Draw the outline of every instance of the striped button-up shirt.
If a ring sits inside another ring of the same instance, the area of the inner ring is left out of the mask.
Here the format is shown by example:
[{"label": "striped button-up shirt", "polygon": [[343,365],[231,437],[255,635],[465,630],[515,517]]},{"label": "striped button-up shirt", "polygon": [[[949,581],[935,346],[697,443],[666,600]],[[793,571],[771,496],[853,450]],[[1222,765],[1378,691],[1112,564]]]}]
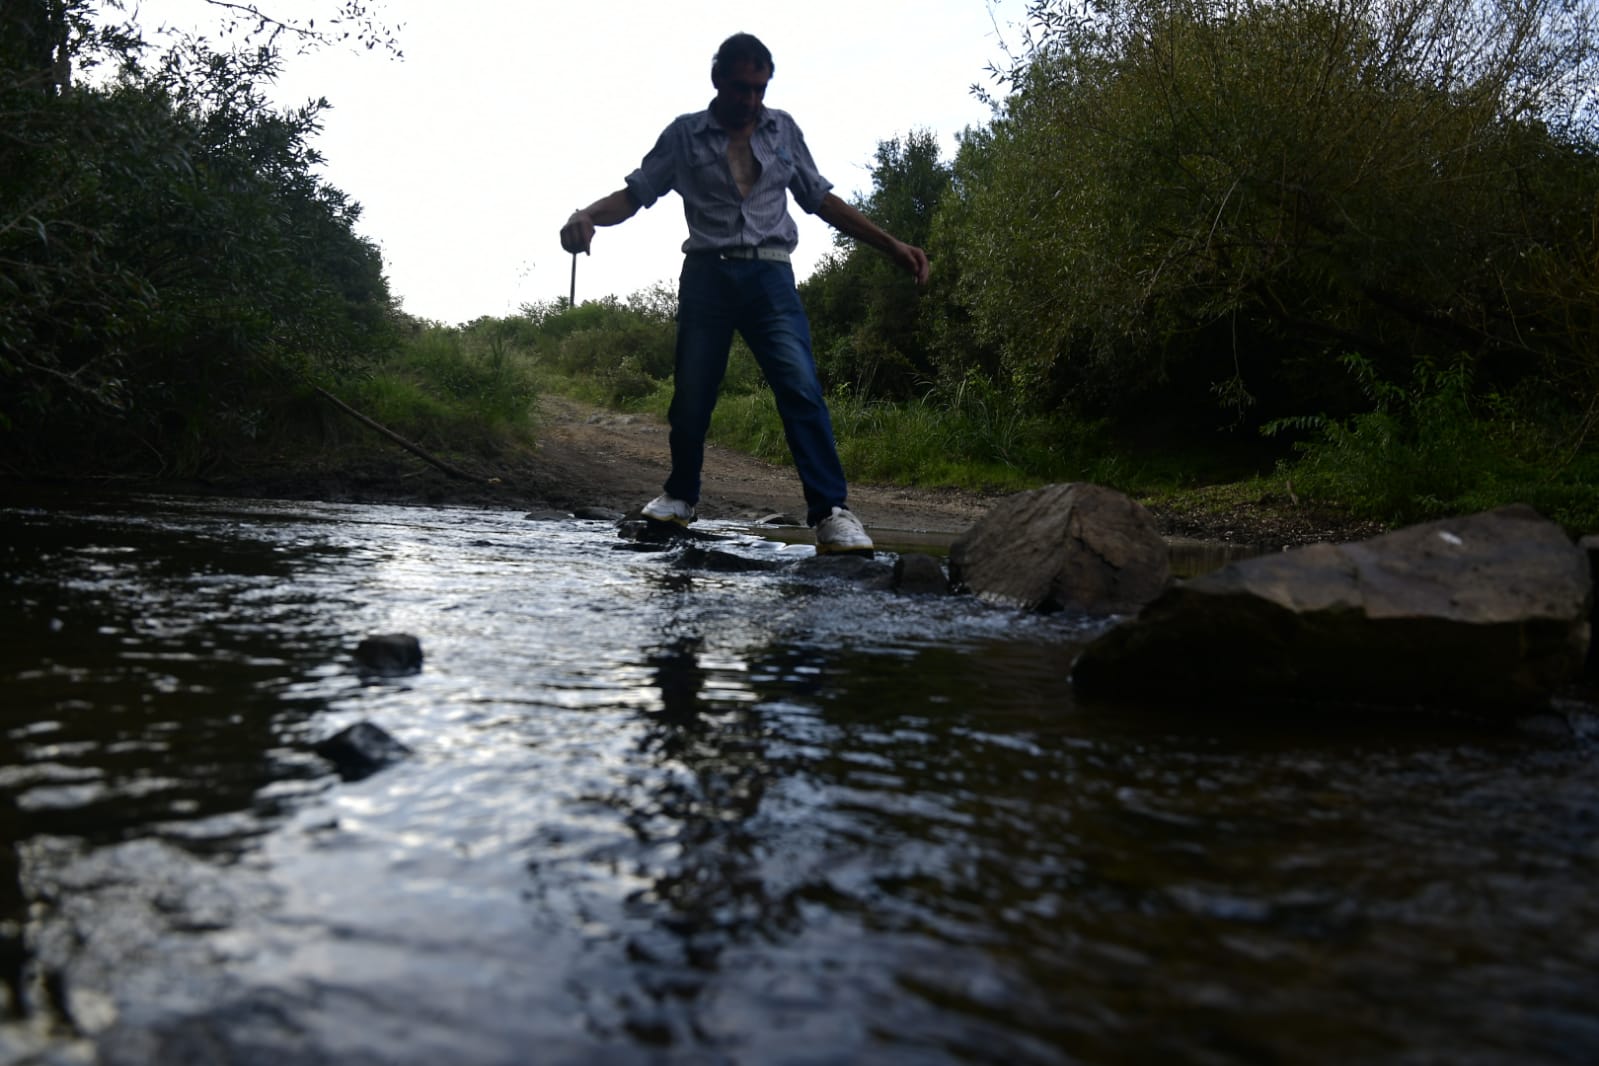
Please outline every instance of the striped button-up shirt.
[{"label": "striped button-up shirt", "polygon": [[792,252],[798,242],[797,228],[787,208],[787,193],[792,192],[800,208],[814,214],[833,185],[819,174],[798,126],[786,112],[764,107],[750,139],[751,149],[762,170],[748,197],[740,195],[727,156],[729,136],[708,109],[678,117],[664,130],[638,169],[627,177],[626,186],[635,200],[646,209],[674,188],[682,197],[690,236],[683,246],[684,253],[764,246]]}]

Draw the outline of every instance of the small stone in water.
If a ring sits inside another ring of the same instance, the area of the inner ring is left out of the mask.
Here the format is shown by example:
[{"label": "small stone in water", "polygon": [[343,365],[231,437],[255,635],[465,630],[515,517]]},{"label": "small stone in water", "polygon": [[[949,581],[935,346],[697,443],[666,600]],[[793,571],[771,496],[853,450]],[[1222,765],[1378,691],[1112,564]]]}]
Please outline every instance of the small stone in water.
[{"label": "small stone in water", "polygon": [[332,762],[342,778],[348,781],[358,780],[401,760],[411,754],[411,749],[374,724],[363,720],[317,743],[314,747],[315,752]]},{"label": "small stone in water", "polygon": [[355,652],[355,658],[362,671],[385,676],[394,676],[418,672],[421,668],[423,656],[418,638],[410,634],[397,633],[371,635],[362,640]]},{"label": "small stone in water", "polygon": [[938,559],[923,553],[900,554],[894,565],[893,588],[901,593],[916,594],[942,595],[948,593],[948,580]]}]

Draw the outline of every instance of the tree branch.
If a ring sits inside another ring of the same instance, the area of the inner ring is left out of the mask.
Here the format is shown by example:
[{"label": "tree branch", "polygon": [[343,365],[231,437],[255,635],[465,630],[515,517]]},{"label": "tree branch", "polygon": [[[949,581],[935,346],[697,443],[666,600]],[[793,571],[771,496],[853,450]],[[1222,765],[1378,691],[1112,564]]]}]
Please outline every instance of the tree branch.
[{"label": "tree branch", "polygon": [[388,438],[418,457],[449,475],[458,479],[479,484],[498,484],[497,479],[490,479],[471,474],[431,454],[419,446],[360,412],[318,385],[314,390],[340,410]]}]

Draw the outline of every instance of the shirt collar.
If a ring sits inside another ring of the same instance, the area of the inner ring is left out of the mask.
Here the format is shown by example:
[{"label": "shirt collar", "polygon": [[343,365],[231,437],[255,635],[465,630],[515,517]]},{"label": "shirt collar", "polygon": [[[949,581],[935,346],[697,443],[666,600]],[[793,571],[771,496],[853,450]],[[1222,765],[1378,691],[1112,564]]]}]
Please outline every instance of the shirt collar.
[{"label": "shirt collar", "polygon": [[[711,130],[726,131],[714,115],[714,98],[710,105],[696,116],[697,120],[693,133],[701,134]],[[763,105],[756,123],[756,128],[769,128],[775,125],[776,119],[771,109]]]}]

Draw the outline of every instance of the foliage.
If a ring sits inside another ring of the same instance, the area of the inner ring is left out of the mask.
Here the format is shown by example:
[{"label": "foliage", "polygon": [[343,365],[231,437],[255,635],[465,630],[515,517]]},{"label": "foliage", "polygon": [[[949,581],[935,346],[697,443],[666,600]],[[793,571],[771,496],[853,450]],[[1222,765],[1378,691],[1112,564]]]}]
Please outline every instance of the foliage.
[{"label": "foliage", "polygon": [[1330,502],[1356,515],[1397,523],[1481,510],[1513,502],[1528,502],[1576,532],[1599,528],[1599,484],[1593,480],[1594,456],[1581,456],[1579,434],[1587,429],[1548,421],[1549,405],[1534,414],[1534,395],[1477,397],[1465,362],[1439,367],[1418,363],[1407,386],[1381,380],[1372,362],[1355,354],[1341,359],[1372,403],[1372,410],[1341,419],[1305,415],[1266,424],[1266,433],[1309,433],[1295,447],[1299,457],[1279,471],[1300,494],[1320,502]]},{"label": "foliage", "polygon": [[[1122,482],[1120,462],[1109,458],[1103,425],[1020,415],[987,383],[974,375],[948,396],[929,394],[917,400],[897,402],[861,398],[841,389],[829,401],[842,461],[852,477],[866,480],[990,490],[1015,490],[1057,480],[1089,480],[1108,485]],[[711,439],[776,463],[791,461],[771,393],[758,392],[723,398],[712,417]]]},{"label": "foliage", "polygon": [[[839,235],[837,248],[800,287],[811,323],[819,369],[829,383],[848,386],[855,395],[907,398],[935,377],[930,353],[920,337],[921,297],[913,280],[880,253]],[[896,137],[879,143],[871,170],[873,191],[854,205],[890,233],[911,244],[924,246],[930,237],[935,213],[950,183],[950,167],[942,161],[936,136],[929,130],[913,130],[903,141]]]},{"label": "foliage", "polygon": [[541,366],[565,379],[589,398],[617,406],[634,404],[653,393],[672,374],[675,346],[675,300],[659,286],[621,302],[612,296],[571,307],[563,300],[550,304],[524,306],[523,319],[531,330],[529,340]]},{"label": "foliage", "polygon": [[[45,41],[46,49],[0,49],[0,109],[6,128],[0,150],[0,449],[23,469],[152,465],[160,472],[191,471],[214,461],[230,443],[257,436],[276,398],[392,344],[390,300],[377,248],[353,232],[360,208],[311,172],[320,159],[311,145],[325,100],[282,112],[269,107],[259,87],[278,71],[278,55],[266,45],[218,52],[202,39],[185,40],[150,62],[136,27],[99,25],[89,0],[53,0],[5,8],[17,38]],[[74,85],[68,71],[115,67],[112,79]]]},{"label": "foliage", "polygon": [[537,371],[530,351],[518,340],[516,319],[483,318],[462,328],[418,323],[395,349],[348,377],[341,387],[347,402],[391,429],[427,447],[458,450],[474,443],[486,451],[508,443],[530,443],[536,421]]},{"label": "foliage", "polygon": [[1302,455],[1290,474],[1306,494],[1339,502],[1359,513],[1392,520],[1431,517],[1444,511],[1472,486],[1489,453],[1487,439],[1472,412],[1469,370],[1462,362],[1440,370],[1419,364],[1408,388],[1380,380],[1371,361],[1359,355],[1345,355],[1342,360],[1373,404],[1373,409],[1341,421],[1318,415],[1277,420],[1262,427],[1268,435],[1293,430],[1314,432],[1318,437],[1295,448]]},{"label": "foliage", "polygon": [[1599,376],[1591,314],[1599,199],[1593,0],[1301,0],[1035,0],[1032,46],[1007,77],[1013,92],[987,135],[964,143],[942,235],[958,260],[959,296],[979,339],[999,348],[1002,378],[1048,403],[1122,411],[1163,389],[1188,404],[1221,402],[1224,421],[1264,420],[1307,409],[1352,412],[1364,401],[1338,367],[1337,354],[1356,351],[1392,378],[1417,363],[1463,356],[1480,387],[1506,388],[1533,376],[1557,374],[1593,395]]}]

